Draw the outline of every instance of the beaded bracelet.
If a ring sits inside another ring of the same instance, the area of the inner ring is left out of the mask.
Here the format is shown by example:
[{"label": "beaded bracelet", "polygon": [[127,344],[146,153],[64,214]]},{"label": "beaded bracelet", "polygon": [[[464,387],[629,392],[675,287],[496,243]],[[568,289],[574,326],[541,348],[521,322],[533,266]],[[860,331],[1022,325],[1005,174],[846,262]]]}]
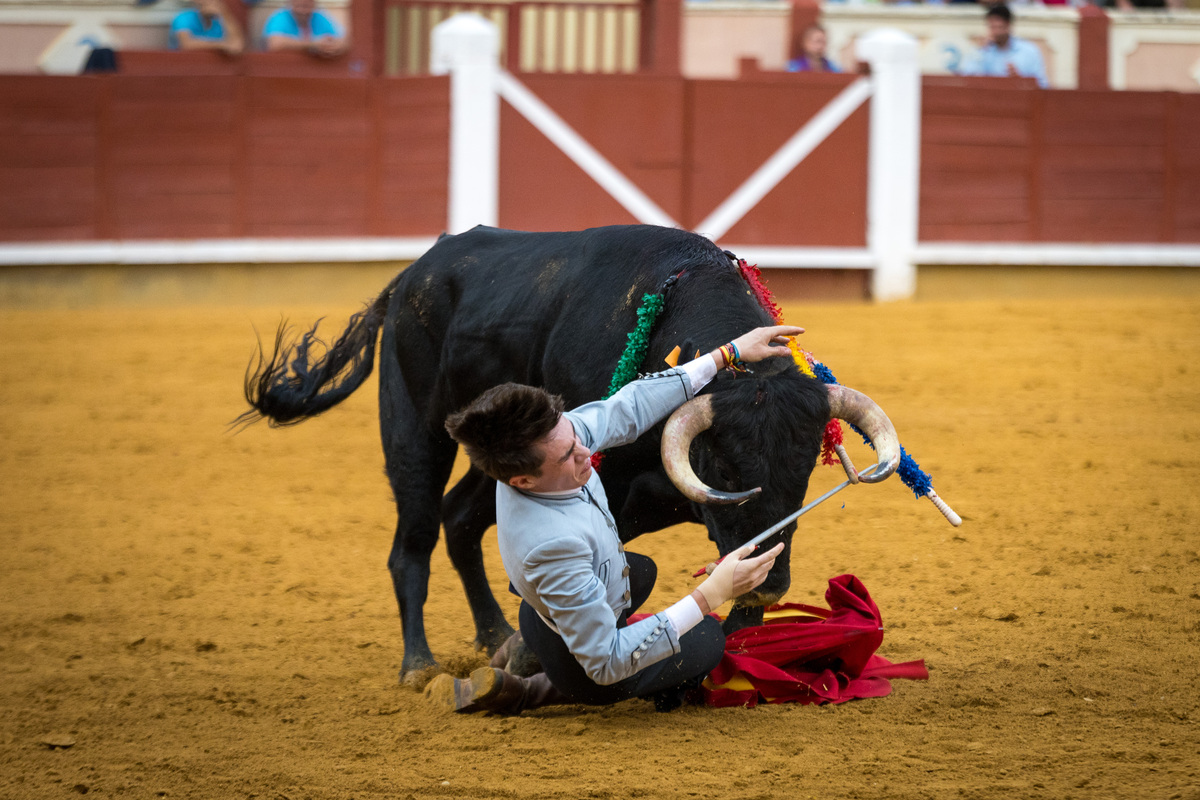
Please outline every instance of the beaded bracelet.
[{"label": "beaded bracelet", "polygon": [[724,362],[723,366],[738,372],[746,372],[748,371],[741,359],[739,350],[734,342],[730,342],[720,347],[719,351]]}]

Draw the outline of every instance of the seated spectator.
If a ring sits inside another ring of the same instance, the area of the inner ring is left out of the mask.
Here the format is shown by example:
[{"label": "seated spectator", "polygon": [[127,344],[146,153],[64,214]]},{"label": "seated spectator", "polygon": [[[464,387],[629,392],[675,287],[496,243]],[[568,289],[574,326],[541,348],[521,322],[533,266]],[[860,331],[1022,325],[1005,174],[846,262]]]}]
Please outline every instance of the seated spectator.
[{"label": "seated spectator", "polygon": [[1034,77],[1042,88],[1047,88],[1048,84],[1042,54],[1038,47],[1032,43],[1011,34],[1012,13],[1006,5],[998,4],[988,9],[985,16],[989,38],[984,46],[966,60],[959,74],[968,76],[1017,77]]},{"label": "seated spectator", "polygon": [[787,70],[791,72],[809,71],[816,72],[831,72],[836,73],[842,71],[826,56],[827,40],[827,35],[824,29],[818,25],[813,25],[806,29],[802,36],[802,54],[788,63]]},{"label": "seated spectator", "polygon": [[281,9],[270,16],[264,26],[263,34],[268,51],[300,50],[319,57],[331,58],[342,54],[347,48],[346,36],[331,18],[315,8],[315,0],[291,0],[288,8]]},{"label": "seated spectator", "polygon": [[197,0],[195,8],[186,9],[175,17],[169,31],[169,46],[175,50],[218,50],[234,56],[244,50],[244,38],[241,26],[230,14],[223,0]]}]

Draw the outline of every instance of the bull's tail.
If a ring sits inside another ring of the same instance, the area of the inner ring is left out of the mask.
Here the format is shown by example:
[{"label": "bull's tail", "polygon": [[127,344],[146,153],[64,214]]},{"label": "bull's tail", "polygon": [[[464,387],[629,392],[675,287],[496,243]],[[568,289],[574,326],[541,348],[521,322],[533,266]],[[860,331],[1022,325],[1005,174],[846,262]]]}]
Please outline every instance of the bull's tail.
[{"label": "bull's tail", "polygon": [[261,341],[247,369],[244,384],[244,395],[251,408],[233,421],[235,427],[248,425],[265,418],[272,427],[296,424],[330,409],[354,392],[370,375],[373,369],[378,333],[386,314],[389,298],[397,281],[393,281],[368,307],[352,316],[346,329],[331,347],[315,335],[319,322],[296,340],[285,320],[276,332],[273,354],[265,358]]}]

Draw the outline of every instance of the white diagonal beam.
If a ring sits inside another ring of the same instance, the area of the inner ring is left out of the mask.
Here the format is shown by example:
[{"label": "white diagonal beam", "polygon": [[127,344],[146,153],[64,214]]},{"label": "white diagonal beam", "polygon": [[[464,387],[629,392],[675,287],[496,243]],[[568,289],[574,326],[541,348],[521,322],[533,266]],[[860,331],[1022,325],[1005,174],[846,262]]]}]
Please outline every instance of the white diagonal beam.
[{"label": "white diagonal beam", "polygon": [[502,70],[497,74],[496,85],[498,94],[523,116],[640,222],[676,228],[682,227],[617,169],[532,92],[509,73]]},{"label": "white diagonal beam", "polygon": [[872,94],[872,84],[868,78],[860,78],[848,86],[827,104],[797,132],[696,228],[698,232],[715,241],[724,235],[863,103]]}]

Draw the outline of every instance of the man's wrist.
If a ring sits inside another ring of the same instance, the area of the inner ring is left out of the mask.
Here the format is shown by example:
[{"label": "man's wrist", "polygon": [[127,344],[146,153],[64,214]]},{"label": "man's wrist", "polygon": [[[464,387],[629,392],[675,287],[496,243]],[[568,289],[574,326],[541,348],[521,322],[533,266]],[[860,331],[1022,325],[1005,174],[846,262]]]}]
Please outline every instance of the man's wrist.
[{"label": "man's wrist", "polygon": [[701,589],[697,588],[691,592],[690,596],[697,604],[701,612],[705,616],[711,614],[714,609],[711,606],[707,597]]}]

